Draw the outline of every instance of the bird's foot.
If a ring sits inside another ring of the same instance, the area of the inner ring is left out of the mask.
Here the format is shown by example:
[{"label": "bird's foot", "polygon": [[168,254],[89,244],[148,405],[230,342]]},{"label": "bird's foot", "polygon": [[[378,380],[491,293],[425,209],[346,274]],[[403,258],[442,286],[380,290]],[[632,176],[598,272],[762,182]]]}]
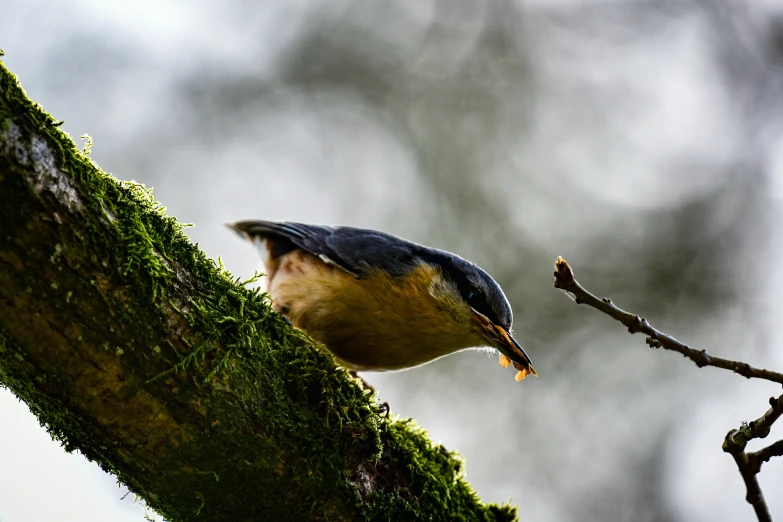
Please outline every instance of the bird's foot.
[{"label": "bird's foot", "polygon": [[390,407],[388,403],[389,402],[384,402],[378,405],[378,413],[387,417],[390,411]]}]

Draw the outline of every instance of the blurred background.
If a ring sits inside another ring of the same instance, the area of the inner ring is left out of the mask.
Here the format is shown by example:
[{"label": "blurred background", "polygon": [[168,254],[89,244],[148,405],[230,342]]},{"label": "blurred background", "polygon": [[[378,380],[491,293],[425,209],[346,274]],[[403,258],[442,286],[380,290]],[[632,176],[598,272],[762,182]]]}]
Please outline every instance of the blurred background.
[{"label": "blurred background", "polygon": [[[242,0],[2,0],[0,48],[31,97],[64,122],[63,128],[76,138],[86,132],[94,138],[92,156],[107,172],[148,185],[173,216],[196,225],[187,232],[212,258],[220,257],[236,275],[249,276],[260,266],[254,250],[223,227],[224,222],[253,217],[376,228],[457,253],[478,263],[498,280],[514,307],[516,334],[535,362],[541,377],[519,383],[491,357],[471,350],[407,372],[365,375],[397,414],[417,419],[436,439],[466,455],[468,479],[484,500],[519,504],[522,521],[730,521],[755,519],[732,458],[720,450],[725,432],[761,415],[781,389],[714,369],[699,369],[675,353],[655,351],[594,310],[577,307],[552,286],[553,261],[560,254],[570,261],[582,283],[686,342],[720,355],[783,371],[782,313],[783,273],[777,261],[783,254],[783,2],[776,0],[398,0],[394,1]],[[0,389],[0,521],[143,521],[145,507],[80,454],[66,454],[9,391]],[[759,478],[774,515],[783,520],[783,458],[766,465]],[[780,424],[767,442],[783,437]]]}]

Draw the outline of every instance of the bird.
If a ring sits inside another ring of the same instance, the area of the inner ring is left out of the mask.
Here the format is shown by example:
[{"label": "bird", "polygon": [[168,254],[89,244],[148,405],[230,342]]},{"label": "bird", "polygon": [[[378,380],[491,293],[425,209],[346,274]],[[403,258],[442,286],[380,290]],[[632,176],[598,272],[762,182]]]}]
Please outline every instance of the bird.
[{"label": "bird", "polygon": [[512,334],[512,309],[501,288],[490,275],[475,264],[451,252],[422,245],[384,232],[347,226],[331,226],[259,220],[241,220],[226,225],[243,239],[252,243],[260,251],[273,308],[291,325],[302,330],[330,351],[336,363],[354,373],[361,371],[395,371],[416,367],[465,349],[487,347],[498,351],[502,367],[512,364],[518,371],[516,380],[537,374],[528,355]]}]

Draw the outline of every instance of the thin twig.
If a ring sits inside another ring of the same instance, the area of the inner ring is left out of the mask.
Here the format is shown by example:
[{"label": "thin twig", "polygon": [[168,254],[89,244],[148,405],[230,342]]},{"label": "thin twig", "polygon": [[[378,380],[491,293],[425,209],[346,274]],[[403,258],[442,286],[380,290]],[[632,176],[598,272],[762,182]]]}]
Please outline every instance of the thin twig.
[{"label": "thin twig", "polygon": [[747,492],[746,497],[747,502],[751,504],[755,511],[759,522],[774,522],[761,490],[757,478],[757,473],[751,472],[748,460],[748,455],[743,451],[739,451],[732,454],[743,479],[746,485]]},{"label": "thin twig", "polygon": [[779,441],[764,449],[751,453],[745,453],[746,445],[750,440],[764,438],[769,435],[772,424],[783,415],[783,395],[777,398],[771,396],[769,403],[771,407],[758,419],[749,423],[745,423],[738,429],[731,430],[724,439],[723,450],[733,456],[747,489],[746,499],[753,507],[760,522],[771,522],[772,518],[757,479],[762,463],[768,461],[771,457],[783,454],[783,441]]},{"label": "thin twig", "polygon": [[760,450],[753,452],[747,454],[750,467],[755,473],[759,473],[763,463],[768,462],[772,457],[779,456],[783,456],[783,440],[780,440]]},{"label": "thin twig", "polygon": [[783,456],[783,441],[779,441],[758,451],[749,453],[745,454],[745,447],[750,440],[764,438],[769,435],[772,426],[783,414],[783,395],[777,398],[773,397],[769,399],[770,408],[759,419],[743,425],[738,429],[732,430],[728,433],[724,441],[723,450],[735,456],[741,452],[746,455],[747,469],[739,469],[744,479],[746,472],[755,475],[759,473],[762,465],[774,456]]},{"label": "thin twig", "polygon": [[[576,303],[588,305],[608,315],[623,324],[631,334],[642,333],[647,335],[646,343],[653,348],[662,348],[675,351],[692,360],[698,367],[711,366],[732,371],[747,378],[757,378],[783,384],[783,374],[769,370],[755,368],[746,363],[713,356],[705,350],[697,350],[656,329],[640,316],[625,311],[614,305],[610,299],[597,297],[581,286],[576,280],[572,269],[565,259],[557,257],[554,286],[569,293]],[[733,456],[747,489],[746,499],[753,507],[760,522],[772,522],[772,518],[757,479],[762,464],[774,456],[783,456],[783,439],[757,452],[745,453],[748,440],[767,437],[773,423],[783,415],[783,394],[780,398],[770,397],[770,409],[760,418],[727,433],[722,448]]]},{"label": "thin twig", "polygon": [[558,257],[555,266],[555,277],[554,286],[569,293],[577,304],[584,304],[594,308],[608,315],[623,324],[631,334],[642,333],[648,336],[646,341],[648,345],[654,348],[662,348],[675,351],[690,359],[699,367],[711,366],[732,371],[747,378],[757,378],[783,384],[783,374],[769,370],[756,368],[746,363],[713,356],[705,350],[698,350],[682,343],[673,337],[658,330],[648,323],[646,319],[618,308],[609,298],[598,298],[580,285],[576,280],[572,269],[565,259]]},{"label": "thin twig", "polygon": [[733,430],[728,434],[724,443],[726,452],[743,451],[747,443],[751,440],[765,438],[770,432],[771,427],[777,419],[783,415],[783,395],[777,398],[773,397],[769,399],[770,408],[758,419],[749,423],[743,424],[739,429]]}]

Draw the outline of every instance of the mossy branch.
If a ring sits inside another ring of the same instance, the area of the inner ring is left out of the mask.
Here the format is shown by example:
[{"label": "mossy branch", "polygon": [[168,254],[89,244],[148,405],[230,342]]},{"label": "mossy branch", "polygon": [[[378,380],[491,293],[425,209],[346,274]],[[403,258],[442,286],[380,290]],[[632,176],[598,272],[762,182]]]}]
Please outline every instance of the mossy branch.
[{"label": "mossy branch", "polygon": [[190,243],[178,225],[141,185],[119,181],[99,169],[58,127],[60,123],[27,98],[14,76],[0,62],[0,382],[25,401],[47,429],[69,452],[76,449],[111,473],[169,520],[241,521],[246,520],[515,520],[515,508],[483,504],[465,481],[461,457],[433,444],[416,424],[379,415],[377,405],[346,372],[336,369],[329,355],[287,324],[270,307],[266,295],[245,288]]}]

